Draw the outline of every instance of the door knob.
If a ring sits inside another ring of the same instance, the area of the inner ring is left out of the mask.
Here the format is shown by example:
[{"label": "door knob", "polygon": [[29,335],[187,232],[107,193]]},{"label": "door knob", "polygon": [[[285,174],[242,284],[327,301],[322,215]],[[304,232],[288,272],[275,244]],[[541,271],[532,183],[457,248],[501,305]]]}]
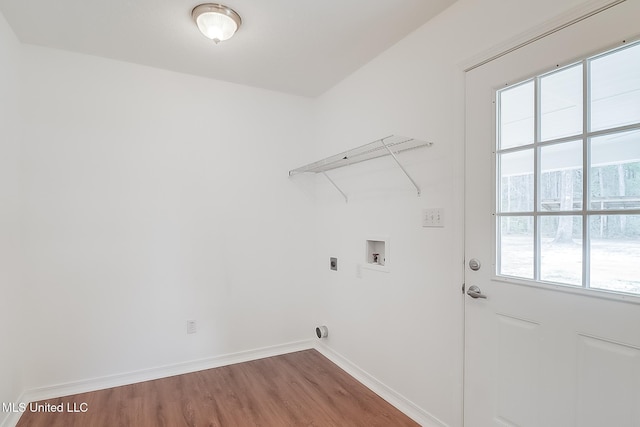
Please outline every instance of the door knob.
[{"label": "door knob", "polygon": [[468,295],[475,299],[481,298],[482,299],[487,299],[487,296],[483,294],[482,293],[479,287],[475,285],[471,285],[473,286],[470,286],[467,292]]}]

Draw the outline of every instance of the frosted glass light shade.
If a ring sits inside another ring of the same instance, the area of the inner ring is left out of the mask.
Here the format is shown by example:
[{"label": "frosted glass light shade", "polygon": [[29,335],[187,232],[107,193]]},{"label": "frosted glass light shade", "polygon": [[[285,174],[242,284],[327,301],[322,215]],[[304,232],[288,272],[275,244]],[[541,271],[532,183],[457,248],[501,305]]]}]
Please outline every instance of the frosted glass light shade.
[{"label": "frosted glass light shade", "polygon": [[217,4],[202,4],[193,9],[192,16],[202,34],[206,37],[217,43],[231,38],[235,33],[241,24],[241,18],[235,11],[223,5]]}]

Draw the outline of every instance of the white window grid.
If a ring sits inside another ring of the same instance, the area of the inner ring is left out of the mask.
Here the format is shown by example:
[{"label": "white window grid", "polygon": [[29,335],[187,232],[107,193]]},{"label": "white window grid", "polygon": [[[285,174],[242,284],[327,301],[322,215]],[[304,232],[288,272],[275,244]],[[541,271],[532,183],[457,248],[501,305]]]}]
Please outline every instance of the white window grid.
[{"label": "white window grid", "polygon": [[[526,283],[559,285],[571,288],[577,287],[566,283],[549,282],[541,280],[541,247],[540,218],[547,217],[572,216],[581,218],[582,234],[582,263],[581,288],[598,292],[619,294],[624,292],[589,287],[591,266],[590,245],[590,217],[602,215],[610,216],[621,215],[640,215],[640,209],[591,209],[591,179],[590,175],[591,153],[591,140],[598,137],[640,130],[640,122],[592,131],[589,128],[591,120],[590,64],[595,60],[635,46],[640,45],[640,40],[623,46],[594,55],[522,81],[508,87],[497,90],[495,99],[496,109],[496,121],[494,125],[496,130],[495,147],[493,154],[494,175],[495,179],[494,198],[495,273],[496,277],[512,278]],[[540,204],[541,148],[575,141],[582,141],[582,198],[581,209],[549,211],[542,210]],[[541,141],[541,97],[540,82],[545,77],[562,71],[577,65],[582,65],[582,131],[577,134]],[[500,128],[498,120],[500,116],[500,92],[533,82],[534,86],[534,143],[500,149]],[[500,208],[500,167],[499,160],[501,155],[534,150],[533,211],[502,212]],[[533,278],[520,277],[501,274],[501,257],[500,220],[507,217],[532,218],[534,242]]]}]

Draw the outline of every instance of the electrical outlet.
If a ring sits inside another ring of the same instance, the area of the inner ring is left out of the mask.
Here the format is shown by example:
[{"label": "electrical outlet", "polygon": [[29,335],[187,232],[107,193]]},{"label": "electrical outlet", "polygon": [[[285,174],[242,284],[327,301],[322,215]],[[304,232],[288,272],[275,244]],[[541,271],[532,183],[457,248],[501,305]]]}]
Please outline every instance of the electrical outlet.
[{"label": "electrical outlet", "polygon": [[332,257],[330,259],[330,269],[334,271],[337,271],[338,268],[337,259],[338,258]]},{"label": "electrical outlet", "polygon": [[188,320],[187,323],[187,334],[195,334],[197,331],[197,325],[195,320]]},{"label": "electrical outlet", "polygon": [[422,209],[422,227],[444,227],[444,217],[442,208],[432,208],[428,209]]}]

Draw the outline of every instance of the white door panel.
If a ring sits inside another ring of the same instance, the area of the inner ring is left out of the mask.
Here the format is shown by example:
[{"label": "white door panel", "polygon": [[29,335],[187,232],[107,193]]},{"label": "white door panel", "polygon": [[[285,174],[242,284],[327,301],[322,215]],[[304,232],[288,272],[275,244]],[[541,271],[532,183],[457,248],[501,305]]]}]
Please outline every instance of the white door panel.
[{"label": "white door panel", "polygon": [[640,297],[604,298],[591,291],[568,288],[558,285],[530,286],[512,283],[495,275],[495,184],[493,162],[495,146],[495,95],[497,89],[618,45],[639,35],[640,0],[627,1],[469,72],[466,78],[465,255],[468,264],[473,257],[481,262],[481,268],[475,272],[467,265],[465,275],[466,287],[477,285],[486,299],[465,297],[465,351],[464,418],[466,427],[506,426],[511,427],[640,427]]}]

